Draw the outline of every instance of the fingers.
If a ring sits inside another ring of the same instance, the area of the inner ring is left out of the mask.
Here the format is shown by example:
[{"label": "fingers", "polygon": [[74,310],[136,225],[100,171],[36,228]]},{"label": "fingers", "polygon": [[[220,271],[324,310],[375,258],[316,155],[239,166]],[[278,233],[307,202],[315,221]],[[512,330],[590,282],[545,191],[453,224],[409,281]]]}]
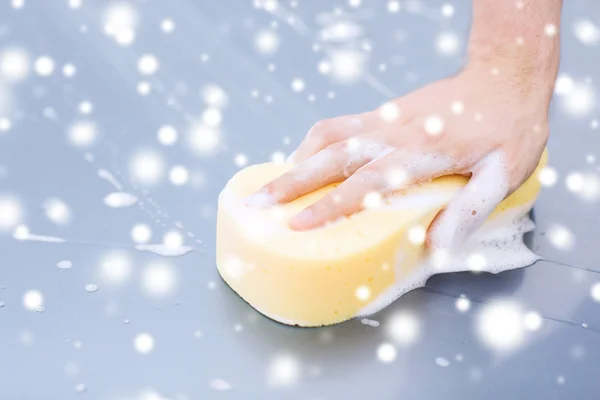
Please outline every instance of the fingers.
[{"label": "fingers", "polygon": [[485,221],[488,217],[507,195],[509,191],[507,170],[502,155],[495,151],[482,159],[473,169],[473,174],[467,185],[455,196],[442,212],[440,212],[429,228],[427,244],[432,251],[443,250],[450,250],[463,244]]},{"label": "fingers", "polygon": [[348,164],[349,158],[343,144],[337,144],[328,147],[322,150],[308,159],[296,165],[288,172],[272,181],[264,187],[263,191],[272,195],[276,202],[288,202],[322,187],[332,183],[341,181],[356,170],[359,166],[352,168],[348,168]]},{"label": "fingers", "polygon": [[253,206],[267,206],[280,202],[288,202],[329,184],[342,181],[351,175],[361,167],[369,162],[390,152],[392,148],[382,143],[366,139],[360,136],[329,146],[311,157],[296,165],[287,173],[269,183],[255,194],[246,199],[246,204]]},{"label": "fingers", "polygon": [[306,230],[318,227],[326,223],[358,212],[365,208],[376,207],[380,205],[382,198],[396,190],[402,189],[437,177],[444,174],[446,170],[418,169],[409,163],[410,158],[400,151],[394,151],[363,166],[339,186],[326,196],[294,217],[290,221],[290,228],[297,230]]},{"label": "fingers", "polygon": [[369,112],[360,114],[345,116],[321,121],[317,122],[309,131],[304,139],[296,150],[292,161],[296,163],[303,161],[316,154],[328,146],[345,140],[349,138],[371,130],[376,127],[378,120],[374,112]]},{"label": "fingers", "polygon": [[[308,230],[317,227],[341,217],[353,214],[361,210],[366,202],[376,203],[380,197],[378,193],[380,188],[381,182],[373,175],[366,172],[357,172],[322,199],[318,201],[295,216],[290,220],[289,225],[293,230]],[[372,198],[364,198],[371,193]]]}]

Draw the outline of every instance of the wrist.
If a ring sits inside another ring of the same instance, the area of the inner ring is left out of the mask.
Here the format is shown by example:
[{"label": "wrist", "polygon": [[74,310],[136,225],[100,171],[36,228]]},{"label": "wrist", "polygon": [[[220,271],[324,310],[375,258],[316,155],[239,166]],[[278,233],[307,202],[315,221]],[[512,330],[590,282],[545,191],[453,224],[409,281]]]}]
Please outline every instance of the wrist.
[{"label": "wrist", "polygon": [[516,43],[498,44],[491,42],[480,43],[473,39],[469,46],[469,57],[464,72],[473,72],[489,82],[496,82],[504,87],[509,86],[515,89],[516,95],[527,101],[531,100],[549,103],[552,96],[559,65],[559,55],[558,44],[550,43],[545,44],[539,43],[537,47],[533,41],[530,46]]}]

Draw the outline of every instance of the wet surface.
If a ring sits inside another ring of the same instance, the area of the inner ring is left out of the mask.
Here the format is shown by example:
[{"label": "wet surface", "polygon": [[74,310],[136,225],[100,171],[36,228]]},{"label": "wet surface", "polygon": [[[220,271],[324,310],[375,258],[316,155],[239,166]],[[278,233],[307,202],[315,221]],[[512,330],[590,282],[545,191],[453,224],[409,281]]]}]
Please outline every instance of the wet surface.
[{"label": "wet surface", "polygon": [[[456,2],[453,17],[442,16],[442,2],[401,2],[401,12],[391,13],[384,1],[353,8],[343,1],[281,1],[284,12],[270,13],[247,2],[221,1],[130,1],[134,22],[124,10],[109,12],[110,2],[72,1],[28,2],[15,9],[8,0],[0,3],[0,51],[20,49],[28,54],[29,73],[17,82],[0,81],[0,118],[10,119],[10,129],[0,130],[0,197],[14,218],[0,229],[0,399],[174,399],[388,399],[489,398],[592,399],[600,396],[600,293],[594,296],[593,285],[599,282],[600,202],[582,199],[577,174],[599,173],[600,141],[598,90],[600,53],[597,45],[578,38],[575,27],[583,20],[600,22],[600,6],[592,0],[565,2],[561,72],[597,95],[574,91],[557,97],[551,112],[550,165],[557,171],[557,183],[544,187],[535,209],[536,230],[528,237],[532,248],[545,259],[532,266],[495,275],[462,273],[431,277],[425,288],[411,292],[369,319],[381,323],[377,328],[355,320],[328,328],[301,329],[284,326],[257,314],[219,279],[215,265],[215,217],[217,194],[241,165],[289,155],[315,120],[370,109],[390,98],[456,71],[461,64],[469,17],[467,2]],[[317,34],[337,6],[362,30],[344,44],[366,56],[366,64],[353,84],[341,85],[319,72],[319,63],[338,49]],[[456,55],[436,51],[436,37],[450,31],[459,41]],[[161,254],[187,246],[191,251],[177,258],[135,249],[141,244],[157,244]],[[157,134],[164,124],[175,128],[177,140],[169,133]],[[290,84],[296,77],[304,82],[303,91],[294,91]],[[154,55],[158,66],[150,59],[139,64],[144,55]],[[206,133],[198,121],[214,126]]]}]

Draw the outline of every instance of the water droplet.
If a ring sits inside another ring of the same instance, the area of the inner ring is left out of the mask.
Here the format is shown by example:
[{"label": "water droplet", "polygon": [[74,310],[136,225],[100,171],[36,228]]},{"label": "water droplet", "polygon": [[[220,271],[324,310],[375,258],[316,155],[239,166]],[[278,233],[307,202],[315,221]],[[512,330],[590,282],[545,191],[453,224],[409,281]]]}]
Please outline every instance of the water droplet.
[{"label": "water droplet", "polygon": [[125,319],[124,322],[124,324],[130,324],[130,320],[129,319]]},{"label": "water droplet", "polygon": [[95,292],[99,290],[99,287],[97,285],[93,284],[87,284],[85,287],[85,291],[91,293]]},{"label": "water droplet", "polygon": [[82,383],[75,385],[75,388],[74,388],[77,393],[82,393],[86,391],[87,389],[86,385]]},{"label": "water droplet", "polygon": [[72,262],[69,260],[61,260],[63,261],[59,261],[56,265],[59,269],[71,269],[72,267]]},{"label": "water droplet", "polygon": [[5,303],[4,302],[0,302],[0,308],[4,307],[5,305]]},{"label": "water droplet", "polygon": [[45,307],[41,306],[39,307],[38,307],[36,311],[39,313],[44,313],[45,311]]}]

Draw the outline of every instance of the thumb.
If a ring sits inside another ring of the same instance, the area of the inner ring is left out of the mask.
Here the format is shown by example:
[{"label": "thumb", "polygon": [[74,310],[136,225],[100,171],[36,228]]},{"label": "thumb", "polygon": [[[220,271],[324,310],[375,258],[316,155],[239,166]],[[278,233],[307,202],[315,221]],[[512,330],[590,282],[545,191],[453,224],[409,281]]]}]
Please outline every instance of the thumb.
[{"label": "thumb", "polygon": [[485,221],[488,217],[507,195],[509,190],[508,174],[501,153],[491,153],[472,168],[472,176],[467,184],[448,204],[436,217],[429,228],[427,243],[428,248],[432,251],[444,250],[451,251],[461,246]]}]

